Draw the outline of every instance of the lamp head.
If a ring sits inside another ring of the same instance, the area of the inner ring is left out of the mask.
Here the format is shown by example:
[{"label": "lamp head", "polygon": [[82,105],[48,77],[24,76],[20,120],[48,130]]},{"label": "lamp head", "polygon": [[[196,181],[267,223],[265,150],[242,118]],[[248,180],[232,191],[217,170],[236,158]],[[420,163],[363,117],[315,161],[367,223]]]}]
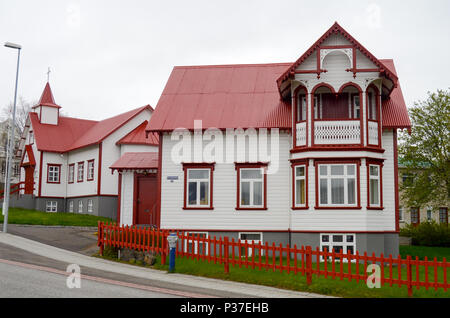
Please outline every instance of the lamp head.
[{"label": "lamp head", "polygon": [[19,49],[20,51],[21,47],[21,46],[17,44],[9,42],[7,42],[3,45],[6,47],[12,48],[15,49]]}]

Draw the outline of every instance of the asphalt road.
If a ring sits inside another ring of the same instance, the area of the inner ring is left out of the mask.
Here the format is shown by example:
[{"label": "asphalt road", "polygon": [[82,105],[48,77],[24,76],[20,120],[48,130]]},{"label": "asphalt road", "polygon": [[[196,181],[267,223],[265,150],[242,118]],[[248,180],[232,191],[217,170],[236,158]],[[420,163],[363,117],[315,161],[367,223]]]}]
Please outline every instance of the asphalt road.
[{"label": "asphalt road", "polygon": [[[114,284],[101,281],[96,281],[89,279],[84,279],[81,275],[78,286],[76,279],[60,272],[48,270],[38,269],[33,266],[10,264],[0,262],[0,298],[33,298],[37,297],[42,298],[54,297],[71,298],[138,298],[146,297],[155,298],[181,297],[171,294],[123,286],[118,281]],[[69,284],[72,288],[68,288],[67,280]]]}]

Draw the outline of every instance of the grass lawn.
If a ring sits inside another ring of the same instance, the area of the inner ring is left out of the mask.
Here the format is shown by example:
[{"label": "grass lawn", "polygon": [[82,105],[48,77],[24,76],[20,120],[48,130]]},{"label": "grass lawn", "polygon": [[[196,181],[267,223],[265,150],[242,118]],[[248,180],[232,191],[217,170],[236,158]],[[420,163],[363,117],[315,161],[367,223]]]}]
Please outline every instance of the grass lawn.
[{"label": "grass lawn", "polygon": [[[38,225],[50,225],[73,226],[97,226],[99,220],[111,222],[112,220],[108,218],[91,215],[71,213],[52,213],[33,210],[28,210],[17,208],[10,208],[8,214],[8,224],[15,224]],[[4,216],[0,212],[0,223],[3,223]]]},{"label": "grass lawn", "polygon": [[[307,285],[306,280],[306,276],[302,276],[300,273],[296,274],[276,271],[262,269],[262,270],[236,266],[234,268],[230,263],[230,269],[229,274],[225,274],[223,265],[207,261],[195,260],[177,257],[176,262],[176,273],[186,274],[262,285],[298,291],[315,293],[340,297],[365,298],[377,298],[408,297],[407,289],[406,285],[400,288],[396,285],[390,286],[386,284],[380,288],[371,289],[366,286],[365,282],[361,281],[357,282],[353,280],[349,282],[348,279],[333,278],[313,275],[311,285]],[[450,289],[446,292],[442,289],[435,290],[431,288],[428,290],[422,287],[418,290],[414,288],[413,293],[413,297],[432,298],[450,298]],[[429,248],[426,255],[430,258],[441,255],[440,249]],[[157,261],[158,262],[151,268],[168,271],[168,258],[165,266],[161,265],[159,255]],[[421,266],[419,272],[421,281],[423,281],[425,276],[425,269]],[[433,268],[428,269],[430,281],[434,281]],[[443,281],[443,270],[438,270],[438,281]],[[398,267],[393,267],[393,276],[398,278]],[[401,273],[402,277],[406,279],[406,268],[402,268]],[[387,277],[389,273],[389,267],[385,266],[385,276]],[[352,272],[356,272],[356,264],[351,264]],[[111,254],[105,253],[105,258],[116,260],[111,258]],[[415,280],[416,270],[413,265],[413,276]],[[363,273],[363,266],[359,265],[359,272]],[[347,272],[348,264],[344,264],[344,271]],[[324,262],[319,266],[324,269]],[[329,269],[331,268],[330,262],[328,263]],[[313,263],[313,269],[317,264]]]},{"label": "grass lawn", "polygon": [[439,247],[417,246],[410,246],[400,246],[400,253],[402,256],[411,255],[414,259],[417,255],[420,260],[424,260],[424,257],[427,256],[429,260],[433,260],[435,256],[439,262],[445,257],[446,261],[450,261],[450,247]]}]

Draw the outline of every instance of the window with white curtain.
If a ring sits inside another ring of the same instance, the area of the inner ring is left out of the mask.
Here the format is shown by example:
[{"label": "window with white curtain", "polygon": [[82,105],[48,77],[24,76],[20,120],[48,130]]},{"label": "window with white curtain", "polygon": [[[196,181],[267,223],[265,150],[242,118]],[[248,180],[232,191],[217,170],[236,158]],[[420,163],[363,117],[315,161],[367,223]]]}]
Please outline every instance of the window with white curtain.
[{"label": "window with white curtain", "polygon": [[335,206],[343,206],[356,207],[357,203],[357,164],[318,164],[319,176],[319,206],[325,207],[328,206],[332,207]]},{"label": "window with white curtain", "polygon": [[382,168],[378,165],[369,165],[369,192],[370,206],[380,206],[380,168]]},{"label": "window with white curtain", "polygon": [[187,169],[187,207],[204,207],[210,205],[210,183],[211,169]]},{"label": "window with white curtain", "polygon": [[262,168],[239,168],[240,178],[240,207],[263,207],[264,195],[264,174]]},{"label": "window with white curtain", "polygon": [[296,165],[298,166],[294,166],[294,182],[295,192],[294,190],[295,196],[295,207],[305,207],[306,205],[306,166],[304,165]]}]

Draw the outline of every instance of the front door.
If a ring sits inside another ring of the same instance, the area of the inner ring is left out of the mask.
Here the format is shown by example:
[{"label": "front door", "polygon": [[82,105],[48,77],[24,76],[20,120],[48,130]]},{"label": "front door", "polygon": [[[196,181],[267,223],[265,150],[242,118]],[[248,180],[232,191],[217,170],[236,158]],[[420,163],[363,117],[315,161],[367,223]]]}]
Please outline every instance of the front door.
[{"label": "front door", "polygon": [[35,166],[33,165],[29,165],[24,167],[25,171],[25,189],[24,193],[27,194],[33,194],[34,182],[34,174]]},{"label": "front door", "polygon": [[136,224],[141,224],[152,225],[157,226],[157,181],[156,174],[151,174],[149,175],[138,175],[136,184],[137,186],[136,192],[137,196],[136,201],[137,206],[136,211]]}]

